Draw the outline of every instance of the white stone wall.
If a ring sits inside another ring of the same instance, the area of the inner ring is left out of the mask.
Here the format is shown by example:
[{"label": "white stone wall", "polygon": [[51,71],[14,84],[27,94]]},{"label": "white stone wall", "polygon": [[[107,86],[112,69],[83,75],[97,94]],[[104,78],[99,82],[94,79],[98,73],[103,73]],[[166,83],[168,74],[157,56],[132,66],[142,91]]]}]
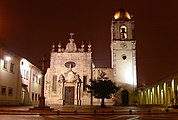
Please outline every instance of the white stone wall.
[{"label": "white stone wall", "polygon": [[[114,56],[112,62],[113,60],[113,66],[114,80],[119,83],[121,84],[123,83],[130,84],[136,86],[136,80],[135,76],[136,78],[135,72],[136,74],[136,67],[135,50],[131,48],[133,47],[131,46],[133,46],[132,41],[128,42],[130,41],[125,41],[126,44],[127,42],[127,48],[125,49],[121,48],[120,45],[123,41],[114,41],[113,44],[113,54]],[[125,54],[126,58],[124,61],[123,57]]]},{"label": "white stone wall", "polygon": [[[83,76],[86,76],[87,80],[87,83],[85,84],[90,84],[91,74],[91,52],[81,52],[77,51],[71,52],[64,51],[62,52],[53,52],[51,53],[50,64],[50,68],[47,69],[46,77],[45,82],[45,90],[46,104],[52,105],[64,105],[65,103],[65,87],[74,87],[74,105],[90,105],[90,95],[87,91],[83,91],[83,86],[84,82],[83,80]],[[57,76],[56,91],[52,90],[53,84],[53,77],[54,75]],[[76,74],[77,75],[79,75],[82,83],[77,85],[77,82],[72,80],[75,79]],[[75,67],[69,68],[64,65],[68,62],[72,62],[75,63]],[[60,76],[63,75],[65,79],[65,83],[60,80]]]},{"label": "white stone wall", "polygon": [[39,102],[39,97],[41,93],[41,70],[34,65],[32,64],[27,60],[23,58],[20,61],[20,79],[22,83],[21,88],[21,104],[26,105],[38,104]]},{"label": "white stone wall", "polygon": [[[134,104],[134,92],[137,86],[136,67],[136,43],[134,29],[134,20],[132,19],[123,19],[115,20],[113,19],[111,27],[111,37],[111,65],[113,69],[113,80],[121,87],[120,92],[122,95],[122,92],[123,90],[127,90],[129,95],[128,97],[129,101],[129,105]],[[126,38],[121,38],[121,31],[120,27],[123,26],[127,29],[125,29]],[[119,104],[122,104],[122,96],[121,94]],[[125,11],[120,11],[123,12]]]}]

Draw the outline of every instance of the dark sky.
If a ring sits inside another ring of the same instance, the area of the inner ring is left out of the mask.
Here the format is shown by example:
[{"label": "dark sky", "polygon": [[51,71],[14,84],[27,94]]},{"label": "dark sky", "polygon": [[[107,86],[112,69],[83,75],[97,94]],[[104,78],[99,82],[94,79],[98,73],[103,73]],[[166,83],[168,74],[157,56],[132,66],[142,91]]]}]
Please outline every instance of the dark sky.
[{"label": "dark sky", "polygon": [[39,60],[41,60],[43,55],[45,54],[49,56],[52,42],[56,44],[61,41],[64,48],[68,41],[70,31],[75,33],[74,39],[78,46],[83,42],[87,45],[89,40],[92,43],[93,59],[97,67],[110,67],[110,27],[112,18],[115,12],[121,8],[127,9],[129,13],[134,15],[136,32],[137,50],[137,70],[139,86],[152,83],[174,72],[178,71],[178,14],[177,12],[178,0],[0,0],[0,42],[3,43],[20,56],[24,57],[37,66],[40,66]]}]

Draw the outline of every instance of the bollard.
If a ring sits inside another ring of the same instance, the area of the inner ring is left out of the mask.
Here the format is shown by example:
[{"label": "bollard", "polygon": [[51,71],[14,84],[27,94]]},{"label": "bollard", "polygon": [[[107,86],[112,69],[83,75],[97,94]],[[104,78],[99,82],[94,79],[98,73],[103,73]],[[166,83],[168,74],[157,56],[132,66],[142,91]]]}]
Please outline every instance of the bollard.
[{"label": "bollard", "polygon": [[111,111],[113,115],[114,111],[114,110]]},{"label": "bollard", "polygon": [[58,109],[57,111],[57,115],[59,115],[60,111]]},{"label": "bollard", "polygon": [[77,114],[77,110],[75,110],[74,113]]},{"label": "bollard", "polygon": [[170,112],[169,111],[168,107],[167,109],[166,107],[166,113]]},{"label": "bollard", "polygon": [[131,116],[132,114],[132,110],[130,108],[129,112]]},{"label": "bollard", "polygon": [[148,111],[149,115],[151,113],[151,109],[149,109]]},{"label": "bollard", "polygon": [[96,110],[94,108],[94,114],[96,114]]}]

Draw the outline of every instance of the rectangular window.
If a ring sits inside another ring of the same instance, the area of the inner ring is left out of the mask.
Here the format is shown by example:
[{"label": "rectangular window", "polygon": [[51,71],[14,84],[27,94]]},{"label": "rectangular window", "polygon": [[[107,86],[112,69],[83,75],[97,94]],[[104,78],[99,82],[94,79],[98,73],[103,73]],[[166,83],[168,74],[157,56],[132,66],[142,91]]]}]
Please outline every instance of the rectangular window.
[{"label": "rectangular window", "polygon": [[14,71],[14,64],[12,62],[10,65],[10,72],[13,73]]},{"label": "rectangular window", "polygon": [[[19,74],[21,75],[21,78],[23,78],[23,73]],[[22,72],[23,70],[24,69],[19,70]]]},{"label": "rectangular window", "polygon": [[39,86],[41,83],[41,79],[39,77]]},{"label": "rectangular window", "polygon": [[8,96],[12,96],[13,94],[13,89],[12,88],[8,88]]},{"label": "rectangular window", "polygon": [[37,100],[38,94],[36,92],[35,97],[36,102]]},{"label": "rectangular window", "polygon": [[38,94],[38,100],[40,100],[40,94]]},{"label": "rectangular window", "polygon": [[53,77],[52,90],[52,91],[56,91],[57,80],[57,76],[55,74]]},{"label": "rectangular window", "polygon": [[35,74],[33,74],[33,83],[35,83],[35,78],[36,80]]},{"label": "rectangular window", "polygon": [[86,91],[87,80],[87,76],[83,76],[83,91]]},{"label": "rectangular window", "polygon": [[32,102],[34,99],[34,93],[32,93]]},{"label": "rectangular window", "polygon": [[36,83],[38,84],[39,83],[38,78],[38,76],[36,76]]},{"label": "rectangular window", "polygon": [[4,62],[3,68],[6,69],[7,69],[7,61],[5,59]]},{"label": "rectangular window", "polygon": [[23,72],[23,77],[25,80],[26,71],[25,69]]},{"label": "rectangular window", "polygon": [[29,75],[29,71],[26,71],[26,76],[24,77],[28,80]]},{"label": "rectangular window", "polygon": [[1,95],[6,95],[6,88],[7,87],[3,86],[1,88]]}]

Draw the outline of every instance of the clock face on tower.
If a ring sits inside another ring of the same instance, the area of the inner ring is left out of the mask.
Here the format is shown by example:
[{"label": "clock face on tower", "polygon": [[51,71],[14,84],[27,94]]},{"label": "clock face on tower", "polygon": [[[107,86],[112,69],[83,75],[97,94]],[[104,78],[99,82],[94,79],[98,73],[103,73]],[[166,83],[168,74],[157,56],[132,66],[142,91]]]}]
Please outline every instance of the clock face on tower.
[{"label": "clock face on tower", "polygon": [[127,44],[126,43],[122,43],[120,44],[121,48],[127,48]]}]

